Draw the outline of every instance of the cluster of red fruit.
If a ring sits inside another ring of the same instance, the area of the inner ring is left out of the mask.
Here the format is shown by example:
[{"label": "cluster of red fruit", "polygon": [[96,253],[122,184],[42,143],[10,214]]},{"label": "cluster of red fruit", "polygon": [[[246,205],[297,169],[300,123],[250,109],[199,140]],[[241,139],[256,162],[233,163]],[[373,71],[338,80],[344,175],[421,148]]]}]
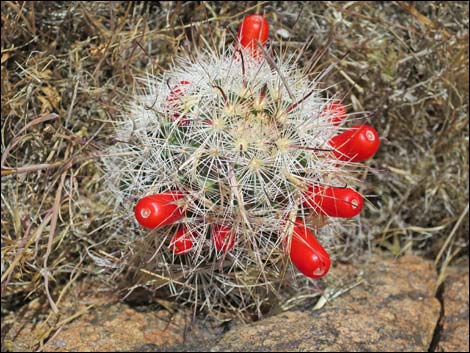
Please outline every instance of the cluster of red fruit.
[{"label": "cluster of red fruit", "polygon": [[[152,229],[170,225],[184,217],[184,193],[179,191],[170,191],[165,193],[150,195],[139,200],[134,210],[137,221],[145,228]],[[217,250],[227,252],[231,250],[235,244],[235,234],[230,227],[217,224],[212,227],[212,242]],[[196,235],[188,230],[184,225],[180,225],[177,231],[170,240],[170,247],[176,255],[184,254],[192,249]]]},{"label": "cluster of red fruit", "polygon": [[[358,215],[362,209],[364,201],[361,195],[352,188],[315,185],[311,185],[304,194],[304,206],[321,216],[348,218]],[[312,278],[320,278],[328,272],[330,265],[330,259],[328,254],[300,218],[296,218],[290,243],[289,253],[292,263],[305,275]],[[169,191],[164,193],[147,196],[139,200],[135,208],[135,216],[137,220],[143,227],[152,229],[172,224],[184,217],[184,193],[180,191]],[[362,162],[372,157],[376,152],[379,146],[379,137],[377,132],[373,127],[366,125],[357,125],[334,137],[328,143],[334,155],[339,161]],[[238,38],[239,44],[252,53],[253,57],[258,58],[262,55],[257,44],[266,45],[269,29],[268,23],[264,17],[259,15],[249,15],[244,20],[238,31]],[[218,251],[228,252],[233,248],[236,242],[236,235],[232,228],[226,225],[218,224],[213,224],[211,230],[211,242]],[[197,235],[187,229],[184,225],[180,225],[170,241],[170,247],[177,256],[188,252],[193,248]],[[346,109],[340,102],[334,102],[328,106],[325,112],[330,118],[333,124],[338,125],[346,116]],[[174,88],[167,99],[167,103],[171,108],[184,94],[184,86],[188,85],[189,81],[183,81]],[[187,125],[187,118],[183,115],[177,114],[172,117],[178,121],[178,125]]]}]

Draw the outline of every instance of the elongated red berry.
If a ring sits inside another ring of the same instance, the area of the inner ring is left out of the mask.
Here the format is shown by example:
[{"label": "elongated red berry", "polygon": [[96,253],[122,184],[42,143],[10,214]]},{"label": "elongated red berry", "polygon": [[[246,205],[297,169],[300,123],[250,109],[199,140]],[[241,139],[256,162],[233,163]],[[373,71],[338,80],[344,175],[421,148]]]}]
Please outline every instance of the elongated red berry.
[{"label": "elongated red berry", "polygon": [[251,49],[254,57],[256,57],[260,54],[257,42],[258,41],[264,46],[267,40],[269,32],[269,26],[268,21],[261,15],[253,14],[245,17],[243,21],[238,30],[238,39],[241,46],[248,49]]},{"label": "elongated red berry", "polygon": [[306,276],[315,279],[320,278],[327,274],[331,263],[330,258],[328,254],[318,241],[314,235],[305,225],[299,217],[295,222],[289,252],[291,260],[295,267]]},{"label": "elongated red berry", "polygon": [[172,89],[168,97],[167,96],[167,101],[170,102],[176,101],[183,97],[188,88],[184,86],[186,86],[190,84],[190,82],[189,81],[183,80],[173,88]]},{"label": "elongated red berry", "polygon": [[338,135],[333,137],[329,142],[330,146],[334,148],[334,153],[338,159],[345,161],[358,162],[364,161],[372,157],[377,152],[380,143],[377,131],[372,127],[368,125],[357,125]]},{"label": "elongated red berry", "polygon": [[[166,100],[166,105],[169,111],[181,110],[181,98],[184,96],[188,89],[187,85],[191,85],[189,81],[183,80],[178,84],[174,87],[172,89]],[[178,121],[178,125],[185,126],[189,124],[189,119],[184,115],[182,116],[180,112],[176,112],[172,114],[173,120]]]},{"label": "elongated red berry", "polygon": [[364,203],[363,198],[358,192],[351,188],[347,188],[327,186],[315,186],[309,186],[309,192],[304,195],[306,199],[304,206],[312,208],[316,213],[332,217],[351,218],[356,216],[361,212]]},{"label": "elongated red berry", "polygon": [[332,102],[325,110],[326,112],[330,117],[331,122],[335,125],[337,125],[343,120],[346,118],[347,111],[343,104],[342,104],[338,102]]},{"label": "elongated red berry", "polygon": [[212,236],[211,240],[217,250],[227,252],[231,250],[235,246],[236,236],[232,229],[232,228],[226,226],[215,224],[212,229]]},{"label": "elongated red berry", "polygon": [[193,247],[193,241],[194,237],[192,233],[188,231],[184,225],[181,225],[178,229],[176,233],[171,237],[169,247],[173,250],[174,254],[179,255],[189,252]]},{"label": "elongated red berry", "polygon": [[139,200],[134,209],[135,217],[141,226],[151,229],[171,224],[179,220],[184,216],[184,212],[180,205],[181,199],[183,199],[183,193],[176,191],[165,192],[165,193],[149,195]]}]

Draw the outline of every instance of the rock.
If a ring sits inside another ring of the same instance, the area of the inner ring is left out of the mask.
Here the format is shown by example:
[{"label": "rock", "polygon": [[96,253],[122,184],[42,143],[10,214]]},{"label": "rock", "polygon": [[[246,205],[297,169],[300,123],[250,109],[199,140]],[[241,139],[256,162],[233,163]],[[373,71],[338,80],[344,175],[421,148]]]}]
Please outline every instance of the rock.
[{"label": "rock", "polygon": [[85,351],[94,352],[117,351],[158,351],[166,347],[192,343],[200,340],[209,339],[211,330],[201,323],[191,324],[191,313],[186,311],[171,313],[166,310],[159,310],[151,309],[141,312],[135,310],[122,303],[118,303],[98,308],[84,317],[72,323],[53,339],[46,344],[44,351],[48,352],[61,351]]},{"label": "rock", "polygon": [[[437,277],[432,263],[417,257],[405,257],[398,260],[374,258],[358,285],[328,303],[318,310],[313,310],[310,305],[302,307],[307,309],[284,312],[252,324],[235,326],[222,336],[222,327],[202,320],[192,321],[192,313],[168,302],[160,301],[149,306],[133,307],[106,297],[96,300],[88,293],[71,299],[60,304],[61,312],[57,317],[39,318],[32,307],[13,315],[10,328],[4,338],[5,348],[11,351],[29,351],[38,349],[37,342],[46,337],[43,351],[205,351],[210,349],[214,351],[417,351],[427,351],[430,346],[434,331],[440,315],[440,304],[434,295]],[[360,271],[356,266],[339,265],[334,269],[330,278],[336,283],[339,277],[354,279]],[[468,319],[468,294],[466,315]],[[450,322],[446,327],[452,328]]]},{"label": "rock", "polygon": [[453,273],[445,280],[442,298],[444,305],[444,314],[441,323],[442,327],[439,336],[439,340],[435,351],[446,352],[452,351],[457,352],[469,352],[469,272],[468,267],[465,269],[460,269],[452,271]]},{"label": "rock", "polygon": [[38,299],[34,299],[29,303],[21,308],[16,312],[13,312],[2,318],[2,352],[6,351],[11,352],[29,352],[34,351],[38,341],[44,336],[47,335],[49,328],[45,323],[46,318],[44,314],[40,314],[42,305]]},{"label": "rock", "polygon": [[437,276],[432,263],[417,257],[404,257],[398,260],[377,260],[365,277],[364,285],[359,286],[329,303],[317,311],[298,311],[288,312],[248,325],[240,326],[225,334],[221,340],[213,347],[212,351],[391,351],[428,351],[440,313],[440,304],[434,295]]},{"label": "rock", "polygon": [[208,341],[215,335],[212,327],[207,323],[200,321],[192,322],[193,316],[191,310],[177,310],[172,303],[159,300],[159,304],[135,307],[122,303],[111,297],[105,298],[88,297],[80,301],[76,298],[60,305],[61,313],[55,317],[38,317],[33,306],[29,305],[24,311],[8,318],[9,328],[8,332],[2,340],[2,345],[6,350],[14,352],[25,351],[36,351],[41,338],[49,338],[41,349],[46,352],[57,352],[80,351],[95,352],[118,351],[161,351],[168,347],[189,346],[199,346]]}]

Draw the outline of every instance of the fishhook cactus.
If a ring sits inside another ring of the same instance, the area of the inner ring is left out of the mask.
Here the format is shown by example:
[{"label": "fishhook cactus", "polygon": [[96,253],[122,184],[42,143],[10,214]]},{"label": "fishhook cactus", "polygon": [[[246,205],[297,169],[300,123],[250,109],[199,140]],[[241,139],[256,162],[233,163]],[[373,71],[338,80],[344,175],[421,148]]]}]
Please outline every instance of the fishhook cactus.
[{"label": "fishhook cactus", "polygon": [[[133,97],[117,128],[117,143],[109,149],[105,161],[109,188],[124,223],[126,216],[132,225],[126,232],[130,254],[126,261],[145,268],[158,278],[157,287],[166,286],[173,295],[211,307],[219,301],[229,305],[250,305],[256,293],[275,292],[282,284],[293,280],[292,271],[299,271],[305,276],[315,279],[324,276],[330,267],[330,257],[315,235],[330,226],[328,219],[352,218],[360,213],[364,202],[362,196],[350,186],[356,179],[351,171],[361,162],[373,156],[379,146],[379,138],[372,126],[358,125],[348,128],[348,117],[343,105],[329,96],[320,85],[320,76],[313,80],[297,65],[295,56],[280,58],[266,45],[269,27],[265,17],[251,14],[245,18],[239,29],[236,42],[220,52],[212,49],[192,57],[180,57],[173,69],[160,77],[149,75],[142,79],[142,94]],[[137,234],[140,238],[140,251],[135,248]]]}]

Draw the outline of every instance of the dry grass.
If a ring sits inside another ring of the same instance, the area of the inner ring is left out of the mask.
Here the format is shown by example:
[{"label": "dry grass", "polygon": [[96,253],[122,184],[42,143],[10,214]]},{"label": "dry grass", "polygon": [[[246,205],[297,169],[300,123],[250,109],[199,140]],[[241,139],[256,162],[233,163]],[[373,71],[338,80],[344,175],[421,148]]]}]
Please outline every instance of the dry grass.
[{"label": "dry grass", "polygon": [[376,4],[372,3],[248,2],[244,3],[148,2],[2,2],[1,70],[2,78],[2,313],[16,309],[35,297],[46,303],[55,311],[60,311],[60,302],[83,273],[99,275],[97,268],[87,255],[86,249],[109,236],[99,228],[113,217],[98,195],[104,187],[98,160],[100,151],[113,140],[110,120],[115,120],[120,104],[135,88],[134,78],[151,68],[157,74],[168,68],[175,55],[189,47],[188,40],[200,46],[199,32],[216,41],[227,30],[234,31],[245,13],[264,12],[272,26],[272,39],[278,43],[281,28],[288,31],[291,40],[283,45],[299,48],[313,36],[313,41],[305,50],[305,62],[318,48],[326,51],[319,64],[319,70],[344,57],[326,83],[336,83],[335,89],[346,95],[353,111],[370,111],[370,121],[383,137],[383,143],[372,164],[378,172],[364,176],[363,194],[369,195],[370,204],[362,219],[361,230],[370,240],[371,246],[398,255],[408,252],[416,252],[436,260],[437,265],[444,269],[455,257],[468,256],[469,226],[468,217],[468,4],[463,2],[398,3]]}]

